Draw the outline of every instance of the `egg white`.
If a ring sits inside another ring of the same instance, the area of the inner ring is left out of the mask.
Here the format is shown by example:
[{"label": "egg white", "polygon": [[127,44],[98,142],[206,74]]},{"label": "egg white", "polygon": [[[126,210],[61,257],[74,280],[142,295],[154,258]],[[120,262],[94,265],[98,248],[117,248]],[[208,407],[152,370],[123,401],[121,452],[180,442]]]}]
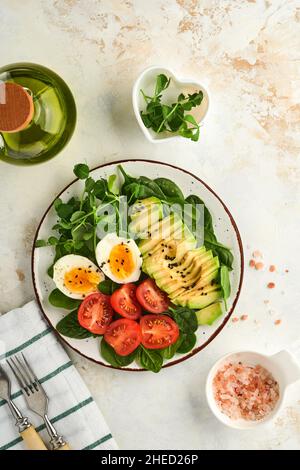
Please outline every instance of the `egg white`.
[{"label": "egg white", "polygon": [[[53,269],[53,280],[57,287],[62,293],[71,298],[76,299],[83,299],[85,296],[90,294],[92,292],[82,293],[75,293],[70,291],[65,284],[64,281],[65,274],[73,269],[77,268],[88,269],[97,273],[100,277],[100,282],[104,279],[104,275],[100,269],[92,262],[87,258],[79,255],[69,254],[71,255],[66,255],[55,262]],[[97,288],[95,288],[95,292],[97,292]]]},{"label": "egg white", "polygon": [[[116,283],[123,284],[137,281],[139,278],[141,273],[142,257],[139,249],[137,245],[133,239],[128,239],[117,236],[115,233],[109,233],[97,244],[96,251],[96,259],[99,266],[104,273],[108,277]],[[108,262],[112,248],[115,246],[120,244],[124,244],[128,248],[132,255],[133,260],[135,267],[133,272],[125,278],[121,279],[114,275],[111,271],[110,266]]]}]

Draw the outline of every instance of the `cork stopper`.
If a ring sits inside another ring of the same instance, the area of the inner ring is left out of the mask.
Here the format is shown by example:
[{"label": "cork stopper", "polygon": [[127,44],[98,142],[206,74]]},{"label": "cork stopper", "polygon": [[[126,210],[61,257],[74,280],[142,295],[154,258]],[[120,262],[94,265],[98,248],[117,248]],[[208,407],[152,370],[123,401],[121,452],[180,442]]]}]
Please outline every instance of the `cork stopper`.
[{"label": "cork stopper", "polygon": [[33,117],[34,111],[33,99],[25,89],[19,84],[8,82],[0,82],[0,131],[5,132],[15,132],[23,130],[29,124]]}]

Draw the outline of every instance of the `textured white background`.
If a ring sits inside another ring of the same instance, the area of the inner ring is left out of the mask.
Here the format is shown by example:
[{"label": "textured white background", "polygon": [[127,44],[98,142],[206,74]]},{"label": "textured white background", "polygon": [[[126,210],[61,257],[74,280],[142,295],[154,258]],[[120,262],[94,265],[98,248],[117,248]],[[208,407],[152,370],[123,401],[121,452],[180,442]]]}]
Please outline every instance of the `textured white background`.
[{"label": "textured white background", "polygon": [[[104,414],[121,448],[279,449],[300,448],[300,383],[293,385],[288,392],[285,407],[278,418],[268,428],[241,432],[225,428],[214,419],[207,407],[204,394],[204,382],[208,369],[219,356],[233,349],[251,348],[272,353],[289,344],[299,337],[300,326],[299,295],[300,184],[299,141],[300,114],[299,93],[300,10],[298,1],[264,0],[251,1],[143,0],[128,1],[88,0],[0,0],[0,57],[3,64],[26,60],[43,64],[53,69],[65,79],[74,93],[78,111],[77,127],[71,143],[58,157],[44,164],[26,168],[0,163],[0,312],[5,312],[33,298],[30,274],[30,253],[33,236],[42,213],[52,198],[71,180],[73,163],[87,161],[91,166],[125,157],[144,157],[173,163],[193,171],[215,189],[232,211],[242,234],[247,262],[254,248],[263,251],[265,265],[276,264],[277,273],[255,272],[246,267],[244,286],[235,315],[248,314],[248,320],[229,324],[207,349],[185,363],[158,374],[116,372],[91,364],[74,354],[73,358]],[[203,128],[199,143],[181,142],[152,145],[145,140],[135,121],[131,104],[131,89],[134,80],[145,67],[154,64],[169,66],[182,76],[198,78],[209,90],[212,98],[209,117]],[[265,287],[270,280],[277,284],[272,292]],[[275,319],[282,319],[281,325],[274,326]]]}]

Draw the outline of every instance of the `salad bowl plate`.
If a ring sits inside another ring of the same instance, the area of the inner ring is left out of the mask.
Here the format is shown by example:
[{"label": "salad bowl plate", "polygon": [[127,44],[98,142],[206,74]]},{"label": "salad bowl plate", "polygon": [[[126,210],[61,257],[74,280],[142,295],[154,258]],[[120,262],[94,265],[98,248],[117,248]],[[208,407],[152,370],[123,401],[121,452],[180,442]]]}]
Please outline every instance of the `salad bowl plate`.
[{"label": "salad bowl plate", "polygon": [[[118,173],[117,167],[120,163],[128,174],[138,177],[145,174],[150,179],[161,178],[167,178],[176,183],[181,189],[185,197],[194,194],[200,197],[204,202],[212,216],[215,234],[222,244],[230,248],[234,257],[232,269],[230,273],[231,291],[230,296],[227,300],[226,312],[211,325],[200,325],[196,333],[197,341],[193,350],[185,354],[176,354],[171,360],[167,360],[162,367],[169,367],[181,362],[198,353],[203,349],[218,335],[229,319],[233,312],[238,300],[243,280],[244,260],[242,242],[237,226],[231,213],[219,196],[203,181],[198,177],[187,171],[166,163],[142,159],[131,159],[103,164],[90,171],[90,175],[96,180],[100,178],[107,179],[110,175]],[[40,222],[35,236],[32,254],[32,276],[34,289],[39,306],[49,324],[55,329],[56,325],[65,315],[61,310],[52,306],[48,299],[50,293],[55,287],[52,278],[47,274],[47,270],[54,260],[54,251],[52,246],[47,246],[41,249],[35,247],[37,240],[48,239],[52,228],[57,222],[57,215],[55,211],[53,201],[45,212]],[[80,340],[63,336],[55,331],[65,343],[81,355],[90,360],[107,367],[113,367],[101,357],[98,338],[92,337]],[[77,179],[64,188],[58,196],[64,203],[74,196],[80,196],[84,186],[84,181]],[[144,370],[138,363],[134,362],[128,366],[121,369],[128,371],[140,371]]]}]

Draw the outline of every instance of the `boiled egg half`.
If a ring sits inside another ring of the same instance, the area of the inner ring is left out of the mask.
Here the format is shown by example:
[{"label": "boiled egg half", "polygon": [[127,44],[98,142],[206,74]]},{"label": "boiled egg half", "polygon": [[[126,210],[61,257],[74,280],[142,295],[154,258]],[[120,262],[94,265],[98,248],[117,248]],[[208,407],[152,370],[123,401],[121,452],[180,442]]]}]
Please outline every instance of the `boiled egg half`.
[{"label": "boiled egg half", "polygon": [[142,257],[138,247],[133,239],[128,239],[120,237],[113,233],[109,233],[97,244],[96,251],[96,257],[98,265],[105,274],[108,277],[115,282],[123,284],[137,281],[140,277],[142,261]]},{"label": "boiled egg half", "polygon": [[82,299],[93,292],[97,292],[97,285],[104,280],[104,275],[96,265],[87,258],[79,255],[72,254],[61,257],[54,265],[53,270],[53,279],[58,289],[67,296],[74,299]]}]

